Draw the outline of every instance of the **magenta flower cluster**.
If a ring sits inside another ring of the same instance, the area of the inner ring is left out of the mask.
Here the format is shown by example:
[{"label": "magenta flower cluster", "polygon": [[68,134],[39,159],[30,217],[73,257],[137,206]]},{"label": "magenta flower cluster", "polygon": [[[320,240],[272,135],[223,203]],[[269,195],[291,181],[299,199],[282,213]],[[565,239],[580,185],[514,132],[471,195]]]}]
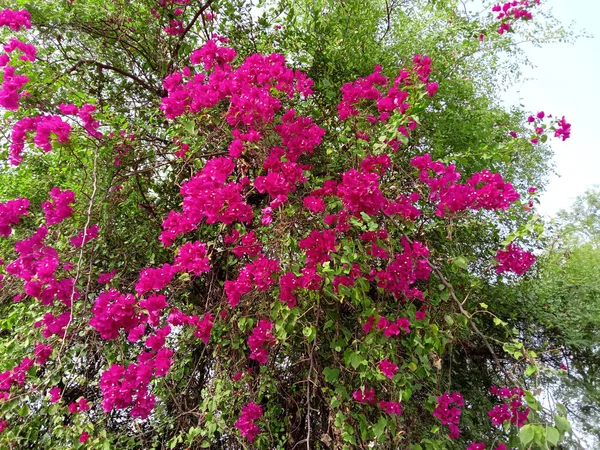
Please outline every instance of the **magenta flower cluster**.
[{"label": "magenta flower cluster", "polygon": [[14,31],[19,31],[23,28],[30,29],[31,25],[30,19],[31,19],[30,13],[26,10],[15,10],[5,9],[0,12],[0,27],[5,26],[9,27]]},{"label": "magenta flower cluster", "polygon": [[248,346],[251,351],[249,358],[255,360],[262,365],[267,363],[268,359],[268,353],[269,347],[274,345],[276,341],[275,337],[272,335],[271,331],[273,327],[272,323],[265,319],[261,319],[256,327],[253,329],[251,334],[248,338]]},{"label": "magenta flower cluster", "polygon": [[440,161],[433,162],[429,154],[415,157],[411,160],[411,165],[420,170],[420,180],[428,185],[430,192],[429,199],[437,204],[437,216],[444,217],[449,213],[455,213],[469,209],[477,210],[482,209],[493,210],[506,209],[521,197],[515,190],[511,183],[505,182],[499,174],[495,174],[487,170],[474,174],[465,184],[460,184],[461,175],[453,164],[445,165]]},{"label": "magenta flower cluster", "polygon": [[457,439],[460,434],[460,429],[457,427],[460,421],[460,417],[462,412],[460,408],[464,406],[463,396],[457,392],[451,394],[447,392],[438,397],[438,403],[433,413],[433,416],[439,419],[443,425],[448,425],[449,429],[449,433],[448,435],[450,439]]},{"label": "magenta flower cluster", "polygon": [[512,272],[522,276],[535,262],[535,254],[523,250],[519,247],[512,243],[507,246],[506,250],[498,250],[495,257],[498,263],[496,271],[499,274],[506,272]]},{"label": "magenta flower cluster", "polygon": [[498,4],[492,7],[492,11],[499,14],[495,17],[502,22],[501,23],[498,29],[498,33],[501,34],[510,30],[512,25],[518,20],[529,20],[533,17],[531,12],[525,9],[528,7],[538,5],[540,4],[540,0],[512,0],[514,1],[507,2],[502,5]]},{"label": "magenta flower cluster", "polygon": [[525,394],[524,390],[518,387],[511,389],[507,387],[501,388],[492,385],[491,393],[506,401],[501,405],[496,405],[488,414],[493,425],[502,425],[508,421],[520,428],[524,426],[528,421],[528,417],[530,412],[530,408],[524,405],[523,400]]},{"label": "magenta flower cluster", "polygon": [[359,403],[373,405],[377,404],[386,414],[401,415],[402,411],[400,403],[396,402],[381,400],[378,403],[375,393],[375,389],[373,388],[364,387],[364,388],[354,391],[352,395],[353,399]]},{"label": "magenta flower cluster", "polygon": [[0,203],[0,236],[9,236],[12,231],[11,225],[15,225],[19,223],[20,219],[28,214],[28,210],[30,203],[27,198],[16,198],[18,199],[10,200],[4,203]]},{"label": "magenta flower cluster", "polygon": [[263,414],[262,407],[254,403],[250,403],[242,408],[241,414],[235,424],[235,428],[239,429],[241,435],[247,438],[250,442],[254,442],[256,435],[261,431],[255,421],[260,419]]}]

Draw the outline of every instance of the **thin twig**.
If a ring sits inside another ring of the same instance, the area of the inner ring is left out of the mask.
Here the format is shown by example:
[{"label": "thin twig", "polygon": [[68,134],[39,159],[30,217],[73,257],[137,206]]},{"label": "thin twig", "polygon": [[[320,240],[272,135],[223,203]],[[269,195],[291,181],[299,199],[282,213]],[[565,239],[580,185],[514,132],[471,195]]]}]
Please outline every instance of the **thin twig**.
[{"label": "thin twig", "polygon": [[[69,319],[66,325],[63,337],[57,358],[59,367],[62,367],[61,355],[66,341],[69,328],[73,319],[74,309],[74,299],[76,290],[77,282],[80,276],[86,237],[91,220],[92,210],[97,189],[97,170],[98,148],[96,147],[94,155],[93,166],[93,186],[87,212],[86,222],[84,226],[83,233],[82,243],[79,254],[76,273],[73,284],[70,300],[70,312]],[[88,279],[88,285],[89,283],[89,277]]]}]

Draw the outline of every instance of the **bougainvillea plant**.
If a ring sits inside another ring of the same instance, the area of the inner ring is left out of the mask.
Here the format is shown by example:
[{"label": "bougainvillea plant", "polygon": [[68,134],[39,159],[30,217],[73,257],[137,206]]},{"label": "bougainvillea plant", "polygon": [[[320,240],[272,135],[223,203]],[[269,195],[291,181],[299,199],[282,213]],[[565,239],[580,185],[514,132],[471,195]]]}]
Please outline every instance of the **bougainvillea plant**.
[{"label": "bougainvillea plant", "polygon": [[[122,120],[121,106],[106,104],[102,95],[74,95],[62,83],[43,91],[42,68],[54,54],[69,51],[43,41],[48,23],[37,30],[28,10],[3,9],[0,22],[9,38],[0,57],[3,73],[0,104],[7,112],[6,170],[19,173],[37,165],[59,167],[64,156],[78,162],[77,175],[51,176],[52,186],[34,199],[24,195],[0,202],[0,234],[4,241],[0,272],[3,306],[12,313],[2,324],[2,339],[8,340],[0,373],[0,442],[4,448],[443,448],[461,443],[470,449],[555,444],[566,429],[549,426],[543,409],[516,374],[507,369],[467,308],[468,287],[454,284],[446,272],[462,270],[465,277],[522,277],[535,262],[535,255],[513,237],[481,256],[482,267],[437,246],[432,234],[479,218],[498,223],[512,211],[528,212],[529,196],[491,167],[466,172],[451,161],[433,157],[422,137],[432,125],[424,119],[444,85],[437,61],[415,50],[397,69],[375,66],[370,74],[347,80],[326,116],[317,107],[319,85],[282,53],[256,51],[239,53],[219,31],[216,2],[162,1],[138,3],[143,20],[112,16],[101,31],[92,20],[80,26],[108,40],[115,25],[136,53],[135,35],[150,27],[179,53],[161,71],[160,87],[152,88],[151,59],[128,71],[103,61],[81,60],[70,72],[90,63],[106,78],[121,74],[159,97],[135,127]],[[443,385],[438,373],[458,334],[469,331],[482,342],[499,381],[509,386],[491,390],[491,408]],[[570,125],[539,113],[528,122],[535,126],[534,138],[507,131],[506,136],[532,146],[552,131],[564,141],[570,134]],[[504,34],[516,20],[533,17],[525,8],[540,3],[524,1],[494,7]],[[535,367],[535,355],[509,338],[506,351]],[[488,430],[485,443],[467,429],[482,408]],[[145,212],[149,222],[135,241],[136,224],[126,209]],[[165,152],[145,156],[137,151],[162,144]],[[189,33],[200,22],[207,35]],[[421,421],[432,425],[425,432],[414,423]],[[141,183],[152,181],[157,188],[142,189]],[[28,328],[25,340],[17,333]]]}]

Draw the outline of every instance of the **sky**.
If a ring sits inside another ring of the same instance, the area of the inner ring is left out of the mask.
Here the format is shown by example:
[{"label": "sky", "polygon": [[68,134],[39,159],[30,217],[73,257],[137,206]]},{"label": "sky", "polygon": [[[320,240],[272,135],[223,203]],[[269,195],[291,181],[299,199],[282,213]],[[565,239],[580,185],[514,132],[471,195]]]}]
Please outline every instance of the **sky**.
[{"label": "sky", "polygon": [[584,30],[594,38],[580,38],[573,44],[562,43],[548,44],[539,49],[529,45],[524,47],[535,68],[523,67],[523,76],[529,80],[511,88],[504,94],[504,101],[508,104],[523,104],[526,110],[533,112],[544,111],[560,117],[564,115],[567,121],[572,124],[571,138],[564,142],[559,139],[552,139],[556,175],[551,176],[547,190],[541,197],[540,212],[545,216],[554,216],[559,210],[568,208],[576,197],[595,185],[600,186],[600,143],[595,133],[600,131],[600,23],[600,0],[542,0],[545,9],[552,8],[553,13],[565,26],[574,22],[575,30]]}]

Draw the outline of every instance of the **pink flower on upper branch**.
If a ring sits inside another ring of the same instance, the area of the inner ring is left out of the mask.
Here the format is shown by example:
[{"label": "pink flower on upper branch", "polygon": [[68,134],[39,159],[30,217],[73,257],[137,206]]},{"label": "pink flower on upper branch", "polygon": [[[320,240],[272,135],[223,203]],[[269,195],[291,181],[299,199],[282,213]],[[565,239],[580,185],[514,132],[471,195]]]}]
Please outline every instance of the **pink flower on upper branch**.
[{"label": "pink flower on upper branch", "polygon": [[558,127],[555,132],[555,137],[561,137],[563,141],[564,141],[570,137],[571,129],[571,124],[567,123],[564,116],[563,116],[561,120],[557,123]]},{"label": "pink flower on upper branch", "polygon": [[70,125],[62,120],[60,116],[41,115],[32,117],[25,117],[19,120],[14,126],[11,135],[12,142],[9,151],[11,164],[18,165],[22,160],[21,154],[23,150],[27,136],[27,132],[35,131],[34,144],[46,152],[52,151],[51,135],[55,135],[59,143],[64,143],[68,142],[71,129]]},{"label": "pink flower on upper branch", "polygon": [[5,9],[0,12],[0,27],[7,26],[14,31],[20,31],[22,28],[31,29],[30,14],[27,10],[15,10]]},{"label": "pink flower on upper branch", "polygon": [[208,344],[210,339],[211,331],[214,325],[214,320],[212,315],[209,313],[203,316],[202,320],[195,321],[192,323],[196,325],[196,329],[193,335],[201,339],[204,344]]},{"label": "pink flower on upper branch", "polygon": [[498,250],[496,254],[496,260],[499,262],[495,271],[499,274],[506,272],[513,272],[519,275],[523,275],[535,262],[535,254],[525,251],[513,244],[509,244],[506,250]]},{"label": "pink flower on upper branch", "polygon": [[50,389],[49,393],[51,397],[50,400],[51,403],[55,403],[59,401],[61,397],[61,391],[59,387],[55,386]]},{"label": "pink flower on upper branch", "polygon": [[53,349],[52,345],[46,344],[38,343],[35,348],[34,352],[35,358],[36,363],[42,366],[46,364],[49,358],[52,353]]}]

